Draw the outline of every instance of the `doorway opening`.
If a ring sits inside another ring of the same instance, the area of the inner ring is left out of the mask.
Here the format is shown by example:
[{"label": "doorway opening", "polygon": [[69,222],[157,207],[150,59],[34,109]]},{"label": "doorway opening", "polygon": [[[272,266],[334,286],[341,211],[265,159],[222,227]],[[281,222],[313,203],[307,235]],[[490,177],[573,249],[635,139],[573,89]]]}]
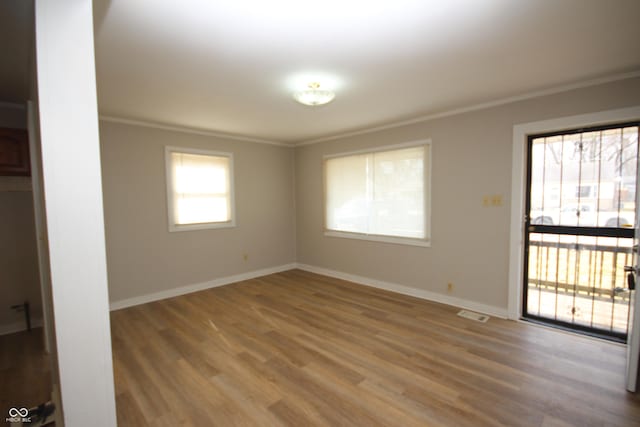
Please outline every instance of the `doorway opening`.
[{"label": "doorway opening", "polygon": [[614,340],[626,342],[629,325],[629,311],[630,296],[625,267],[633,265],[634,236],[638,158],[638,134],[640,122],[633,122],[528,136],[528,149],[525,230],[525,253],[522,310],[523,318]]}]

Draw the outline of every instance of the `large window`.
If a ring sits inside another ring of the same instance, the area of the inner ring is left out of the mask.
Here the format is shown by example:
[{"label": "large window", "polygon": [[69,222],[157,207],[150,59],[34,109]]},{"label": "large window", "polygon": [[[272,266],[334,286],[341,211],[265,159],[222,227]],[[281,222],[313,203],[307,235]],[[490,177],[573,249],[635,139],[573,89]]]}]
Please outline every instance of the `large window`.
[{"label": "large window", "polygon": [[165,151],[167,171],[168,205],[169,231],[178,231],[211,228],[231,227],[235,225],[233,195],[233,158],[231,153],[225,153],[188,149],[176,147],[166,147]]},{"label": "large window", "polygon": [[415,143],[381,148],[375,151],[357,152],[325,157],[324,164],[325,194],[325,234],[331,236],[353,238],[428,246],[429,242],[429,211],[430,141]]}]

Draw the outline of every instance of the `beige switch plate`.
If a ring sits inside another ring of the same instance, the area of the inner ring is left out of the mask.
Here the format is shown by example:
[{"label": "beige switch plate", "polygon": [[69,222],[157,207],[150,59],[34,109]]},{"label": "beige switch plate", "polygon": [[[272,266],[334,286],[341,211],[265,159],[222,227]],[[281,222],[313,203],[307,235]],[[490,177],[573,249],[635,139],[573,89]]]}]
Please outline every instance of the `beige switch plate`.
[{"label": "beige switch plate", "polygon": [[498,194],[494,194],[496,195],[484,195],[482,201],[482,206],[485,207],[499,207],[503,206],[503,199],[502,195]]}]

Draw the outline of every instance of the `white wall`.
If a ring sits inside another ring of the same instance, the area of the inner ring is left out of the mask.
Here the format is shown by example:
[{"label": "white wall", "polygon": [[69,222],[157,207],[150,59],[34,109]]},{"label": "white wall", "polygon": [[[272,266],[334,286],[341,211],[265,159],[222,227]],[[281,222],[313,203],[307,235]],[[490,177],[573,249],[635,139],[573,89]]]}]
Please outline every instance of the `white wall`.
[{"label": "white wall", "polygon": [[27,300],[31,306],[32,326],[39,324],[41,320],[41,303],[38,270],[32,195],[30,191],[0,191],[0,247],[0,300],[3,304],[0,308],[0,334],[15,332],[26,328],[24,314],[11,310],[8,306],[20,304]]},{"label": "white wall", "polygon": [[109,314],[102,197],[93,33],[92,0],[37,0],[35,5],[36,33],[35,37],[41,148],[51,274],[51,288],[55,321],[59,382],[64,422],[66,426],[115,426],[116,419]]},{"label": "white wall", "polygon": [[[297,259],[300,263],[402,286],[411,291],[437,297],[442,300],[457,298],[457,302],[469,302],[495,314],[507,316],[509,253],[511,176],[513,131],[514,124],[632,106],[640,103],[640,77],[518,102],[381,131],[296,148]],[[432,139],[432,247],[426,248],[327,237],[323,235],[322,159],[323,155],[411,141],[426,138]],[[497,207],[483,207],[484,195],[501,195],[504,205]],[[454,292],[447,294],[448,282],[454,283]]]},{"label": "white wall", "polygon": [[[109,290],[112,307],[121,307],[169,296],[219,283],[220,279],[283,268],[295,261],[295,244],[293,186],[293,148],[283,147],[152,128],[148,127],[102,121],[100,126],[107,251],[109,274]],[[230,152],[234,154],[236,227],[175,232],[168,231],[164,146],[176,146]]]},{"label": "white wall", "polygon": [[[40,324],[42,315],[37,259],[33,204],[30,177],[0,176],[0,246],[0,301],[4,302],[0,309],[0,334],[9,333],[25,329],[26,325],[23,314],[10,309],[10,306],[28,301],[31,307],[32,326]],[[26,111],[22,105],[0,103],[0,127],[26,129]]]},{"label": "white wall", "polygon": [[26,129],[27,125],[27,114],[25,106],[20,104],[2,102],[0,99],[0,127],[22,129]]}]

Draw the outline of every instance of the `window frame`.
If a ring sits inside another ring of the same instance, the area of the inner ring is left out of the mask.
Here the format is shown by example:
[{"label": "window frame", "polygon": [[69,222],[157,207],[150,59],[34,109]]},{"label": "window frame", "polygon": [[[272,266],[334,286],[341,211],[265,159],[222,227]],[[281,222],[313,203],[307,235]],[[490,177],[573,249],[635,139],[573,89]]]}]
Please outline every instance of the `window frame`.
[{"label": "window frame", "polygon": [[[200,230],[211,229],[231,228],[236,227],[235,192],[234,171],[234,156],[232,152],[226,152],[175,146],[165,146],[165,171],[167,198],[168,228],[169,232],[176,232]],[[178,153],[202,155],[217,157],[224,157],[228,158],[229,164],[229,198],[230,220],[222,222],[212,222],[188,224],[177,224],[174,217],[174,202],[173,181],[171,153]]]},{"label": "window frame", "polygon": [[[323,236],[397,244],[424,247],[431,247],[431,228],[432,162],[433,153],[432,146],[432,142],[429,137],[428,139],[418,140],[402,143],[332,154],[323,155],[322,165],[323,198],[322,202],[323,218]],[[419,238],[405,237],[342,231],[329,229],[327,225],[327,194],[328,196],[326,165],[327,160],[334,158],[347,157],[356,155],[371,154],[417,147],[424,146],[426,155],[426,160],[423,165],[423,185],[424,193],[423,198],[424,208],[424,222],[425,238]]]}]

